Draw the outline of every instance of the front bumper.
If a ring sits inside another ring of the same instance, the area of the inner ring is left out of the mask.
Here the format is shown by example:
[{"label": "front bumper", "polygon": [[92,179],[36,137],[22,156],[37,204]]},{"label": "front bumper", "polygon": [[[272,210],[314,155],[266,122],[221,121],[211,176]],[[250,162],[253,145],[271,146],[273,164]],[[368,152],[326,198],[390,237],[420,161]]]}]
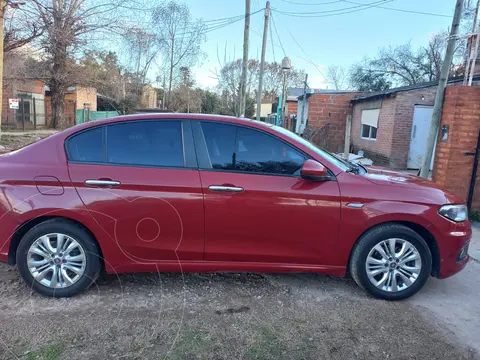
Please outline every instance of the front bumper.
[{"label": "front bumper", "polygon": [[442,229],[437,229],[435,236],[439,253],[439,269],[435,275],[439,278],[446,278],[451,276],[462,270],[466,265],[470,258],[468,255],[468,247],[472,234],[471,226],[469,221],[462,223],[454,223],[447,220],[440,220]]}]

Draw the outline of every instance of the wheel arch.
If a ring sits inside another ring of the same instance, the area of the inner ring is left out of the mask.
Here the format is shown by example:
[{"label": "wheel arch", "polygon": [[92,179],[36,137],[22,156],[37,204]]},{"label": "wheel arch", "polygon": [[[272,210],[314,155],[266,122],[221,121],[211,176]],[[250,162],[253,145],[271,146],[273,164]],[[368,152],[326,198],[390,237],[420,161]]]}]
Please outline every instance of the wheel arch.
[{"label": "wheel arch", "polygon": [[30,219],[19,225],[11,237],[8,255],[8,263],[12,265],[16,265],[16,253],[20,242],[24,235],[31,229],[35,226],[46,221],[55,219],[64,220],[72,223],[83,228],[93,238],[97,245],[100,254],[102,267],[104,268],[104,259],[102,250],[101,246],[99,242],[93,233],[89,228],[79,221],[65,216],[57,216],[54,215],[50,216],[41,216]]},{"label": "wheel arch", "polygon": [[352,253],[360,239],[364,234],[380,226],[391,224],[396,224],[403,225],[413,230],[423,238],[427,244],[431,254],[432,258],[432,268],[431,275],[437,277],[439,276],[440,264],[440,256],[437,242],[432,233],[424,226],[414,222],[410,221],[387,221],[385,222],[378,223],[364,230],[356,240],[351,249],[348,260],[347,268],[347,272],[350,273],[350,264]]}]

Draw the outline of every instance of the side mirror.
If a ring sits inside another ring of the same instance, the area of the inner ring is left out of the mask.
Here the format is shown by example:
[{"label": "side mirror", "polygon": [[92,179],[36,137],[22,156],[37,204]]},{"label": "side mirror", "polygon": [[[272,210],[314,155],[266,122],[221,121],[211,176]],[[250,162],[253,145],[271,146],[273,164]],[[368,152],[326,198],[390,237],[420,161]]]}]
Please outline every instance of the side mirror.
[{"label": "side mirror", "polygon": [[323,181],[328,179],[328,171],[323,165],[316,161],[308,158],[302,167],[300,171],[301,177],[307,180],[318,181]]}]

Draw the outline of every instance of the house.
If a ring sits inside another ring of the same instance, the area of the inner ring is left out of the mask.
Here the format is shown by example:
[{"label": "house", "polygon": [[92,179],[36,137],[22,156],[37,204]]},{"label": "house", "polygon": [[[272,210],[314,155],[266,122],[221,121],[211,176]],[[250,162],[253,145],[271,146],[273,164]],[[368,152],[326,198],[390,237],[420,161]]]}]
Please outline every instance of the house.
[{"label": "house", "polygon": [[[354,153],[362,149],[365,156],[373,160],[374,164],[384,166],[401,169],[420,169],[430,128],[433,109],[438,83],[434,82],[424,83],[390,89],[384,91],[364,93],[352,99],[353,111],[351,134],[351,146]],[[449,86],[455,86],[462,85],[463,78],[451,78],[448,83]],[[478,86],[480,77],[476,76],[473,84]]]},{"label": "house", "polygon": [[[49,87],[45,85],[43,80],[27,78],[19,79],[8,78],[4,80],[3,89],[2,112],[2,126],[9,128],[23,129],[27,129],[50,126],[52,121],[52,112],[51,95]],[[65,111],[66,127],[75,125],[76,110],[83,109],[88,109],[91,111],[97,111],[97,93],[95,88],[69,87],[65,96]],[[18,109],[11,109],[9,105],[9,99],[18,99]]]},{"label": "house", "polygon": [[[24,123],[26,128],[33,127],[34,122],[40,126],[45,126],[44,85],[42,80],[23,78],[25,79],[16,79],[8,78],[4,80],[3,88],[2,111],[2,118],[1,120],[2,126],[10,128],[22,128]],[[9,99],[19,99],[19,109],[11,109],[9,106]]]},{"label": "house", "polygon": [[158,107],[157,98],[157,90],[151,85],[144,85],[142,89],[142,92],[140,97],[139,108],[148,109],[154,109]]},{"label": "house", "polygon": [[[97,109],[97,89],[90,87],[87,88],[83,87],[76,86],[67,88],[67,93],[64,98],[64,104],[65,123],[62,127],[68,127],[76,124],[76,116],[77,110],[87,109],[85,110],[96,111]],[[51,126],[52,120],[52,110],[51,93],[49,87],[45,85],[45,99],[46,121],[46,126]]]},{"label": "house", "polygon": [[[261,118],[265,118],[270,114],[272,113],[272,109],[273,103],[270,102],[266,103],[265,104],[262,100],[260,111],[260,116]],[[257,104],[254,104],[254,114],[253,118],[256,118],[257,114]]]},{"label": "house", "polygon": [[[345,137],[346,119],[349,114],[352,114],[352,104],[349,102],[360,93],[357,91],[345,91],[314,89],[307,89],[306,102],[304,107],[304,96],[300,95],[297,99],[298,103],[296,107],[297,117],[297,123],[294,131],[299,134],[304,134],[307,123],[310,129],[316,132],[312,139],[313,142],[331,151],[336,152],[343,151]],[[304,120],[302,122],[302,113]]]}]

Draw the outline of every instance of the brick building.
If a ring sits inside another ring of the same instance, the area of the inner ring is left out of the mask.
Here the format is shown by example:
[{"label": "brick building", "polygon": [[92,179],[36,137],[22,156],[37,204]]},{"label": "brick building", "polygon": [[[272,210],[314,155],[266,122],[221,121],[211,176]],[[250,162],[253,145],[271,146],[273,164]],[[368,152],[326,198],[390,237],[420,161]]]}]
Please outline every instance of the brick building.
[{"label": "brick building", "polygon": [[[28,129],[51,126],[52,118],[52,112],[51,97],[49,89],[42,80],[34,79],[22,79],[4,78],[2,108],[2,126],[7,128]],[[70,87],[65,97],[65,109],[66,127],[75,125],[76,110],[87,108],[92,111],[97,111],[97,92],[95,88]],[[19,109],[9,109],[9,99],[19,99]]]},{"label": "brick building", "polygon": [[[456,87],[447,87],[443,107],[442,120],[440,125],[441,133],[436,144],[435,163],[432,179],[439,185],[455,193],[466,201],[468,197],[474,160],[474,156],[466,156],[465,153],[475,152],[480,128],[480,87],[454,86]],[[480,211],[480,171],[478,171],[475,181],[475,189],[472,195],[472,210]]]},{"label": "brick building", "polygon": [[[438,82],[430,82],[410,86],[400,87],[378,92],[363,93],[352,100],[353,110],[351,137],[351,147],[353,152],[364,151],[365,156],[373,160],[374,164],[384,166],[401,169],[420,169],[429,133],[434,103]],[[462,85],[463,77],[449,79],[448,87]],[[480,76],[473,77],[473,86],[480,86]],[[433,170],[434,157],[431,164]]]},{"label": "brick building", "polygon": [[[360,92],[328,90],[314,90],[306,95],[307,103],[304,110],[305,116],[308,120],[308,126],[319,130],[322,129],[321,134],[312,139],[314,142],[330,151],[336,152],[343,151],[345,139],[346,117],[352,113],[352,107],[351,100]],[[303,96],[300,96],[297,112],[297,119],[301,118],[301,110],[303,103]],[[298,133],[303,133],[302,125],[298,124],[296,131]]]},{"label": "brick building", "polygon": [[[24,121],[26,129],[32,127],[36,120],[37,125],[41,126],[45,125],[44,89],[44,85],[43,81],[34,79],[17,79],[5,78],[3,86],[2,113],[2,126],[13,128],[22,128]],[[19,99],[19,109],[15,110],[9,108],[9,99]]]},{"label": "brick building", "polygon": [[[65,127],[73,126],[76,122],[76,110],[84,109],[88,109],[91,111],[97,111],[97,93],[96,88],[69,87],[64,99],[65,101]],[[45,87],[45,98],[46,120],[46,126],[51,126],[52,120],[52,112],[51,95],[48,87]]]},{"label": "brick building", "polygon": [[[429,126],[426,122],[433,107],[437,86],[435,82],[411,86],[401,87],[379,92],[365,93],[356,97],[352,100],[353,108],[351,135],[351,144],[353,152],[364,151],[365,156],[373,160],[374,164],[396,168],[416,168],[419,161],[415,155],[418,147],[418,154],[426,142]],[[415,125],[415,131],[411,132],[415,116],[419,121],[419,126]],[[410,150],[412,135],[415,139],[415,149]]]}]

